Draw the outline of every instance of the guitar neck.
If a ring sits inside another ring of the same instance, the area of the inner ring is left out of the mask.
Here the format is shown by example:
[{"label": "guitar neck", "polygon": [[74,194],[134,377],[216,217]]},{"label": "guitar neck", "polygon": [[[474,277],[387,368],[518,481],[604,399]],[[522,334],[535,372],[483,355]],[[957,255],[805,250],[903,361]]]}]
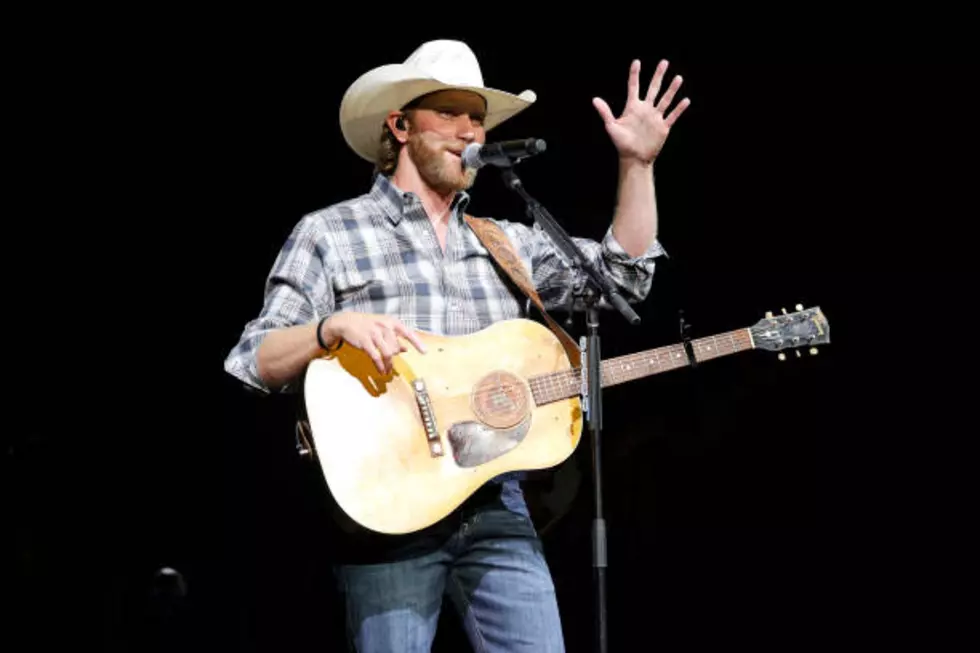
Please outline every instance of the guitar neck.
[{"label": "guitar neck", "polygon": [[[608,387],[690,365],[684,344],[675,344],[602,361],[602,387]],[[581,395],[581,367],[576,367],[570,370],[542,375],[529,379],[535,402],[541,405]],[[700,362],[755,348],[749,328],[744,328],[690,341],[695,360]]]}]

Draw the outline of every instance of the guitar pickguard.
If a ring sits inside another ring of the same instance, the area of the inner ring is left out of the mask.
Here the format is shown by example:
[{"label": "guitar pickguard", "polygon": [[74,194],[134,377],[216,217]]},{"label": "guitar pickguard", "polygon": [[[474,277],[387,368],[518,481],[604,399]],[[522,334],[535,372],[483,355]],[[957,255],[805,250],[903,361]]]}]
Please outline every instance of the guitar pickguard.
[{"label": "guitar pickguard", "polygon": [[478,421],[457,422],[448,429],[448,437],[454,458],[461,467],[473,467],[483,464],[500,456],[517,446],[525,437],[529,429],[531,419],[529,413],[516,425],[507,429],[492,428]]}]

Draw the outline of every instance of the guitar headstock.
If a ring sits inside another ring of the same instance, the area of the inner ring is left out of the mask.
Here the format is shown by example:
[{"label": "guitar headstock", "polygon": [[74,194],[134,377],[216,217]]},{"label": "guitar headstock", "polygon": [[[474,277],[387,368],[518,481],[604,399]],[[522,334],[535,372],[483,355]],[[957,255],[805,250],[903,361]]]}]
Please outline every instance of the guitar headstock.
[{"label": "guitar headstock", "polygon": [[[797,349],[797,356],[800,356],[799,348],[810,347],[809,354],[814,355],[818,352],[815,346],[830,343],[829,323],[819,307],[804,309],[802,305],[797,304],[795,313],[787,313],[784,307],[782,316],[767,312],[766,317],[749,328],[756,348],[774,351],[793,348]],[[779,360],[785,360],[785,353],[780,353]]]}]

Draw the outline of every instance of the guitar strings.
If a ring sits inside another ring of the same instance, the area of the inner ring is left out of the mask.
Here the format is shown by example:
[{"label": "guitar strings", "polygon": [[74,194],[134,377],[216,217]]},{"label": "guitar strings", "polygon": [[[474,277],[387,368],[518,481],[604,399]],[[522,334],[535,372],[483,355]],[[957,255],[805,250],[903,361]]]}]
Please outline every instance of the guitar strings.
[{"label": "guitar strings", "polygon": [[[613,381],[631,378],[634,366],[639,372],[651,366],[676,368],[687,364],[681,345],[673,345],[651,352],[631,354],[604,362],[603,375]],[[580,376],[581,367],[529,377],[527,383],[531,390],[532,394],[542,398],[557,393],[566,393],[580,383]],[[692,344],[702,356],[721,355],[751,349],[751,343],[745,331],[739,331],[693,340]],[[485,388],[472,393],[473,398],[483,399],[492,394],[504,394],[504,389],[525,388],[521,383],[508,383],[501,386]]]},{"label": "guitar strings", "polygon": [[[603,364],[603,376],[614,382],[628,380],[635,376],[635,372],[646,372],[649,367],[673,369],[688,364],[681,345],[673,345],[651,352],[632,354],[607,361]],[[579,376],[581,367],[529,378],[534,394],[544,399],[550,399],[555,395],[566,395],[570,389],[576,387],[580,382]],[[746,331],[739,331],[691,341],[698,353],[708,359],[713,355],[721,355],[751,349],[751,342]]]},{"label": "guitar strings", "polygon": [[[622,379],[627,380],[633,376],[634,369],[645,372],[651,366],[671,369],[687,365],[686,356],[679,365],[680,352],[659,352],[655,354],[637,354],[614,360],[614,365],[604,366],[603,375],[612,380]],[[528,383],[534,396],[549,396],[555,393],[566,393],[570,388],[575,387],[580,383],[581,367],[530,377]],[[504,386],[479,389],[471,395],[477,398],[483,398],[490,394],[504,392]],[[505,387],[509,389],[516,387],[524,388],[522,384],[509,383]],[[733,353],[741,350],[735,345],[730,351]],[[716,347],[716,351],[725,351],[720,347]],[[667,360],[662,360],[662,356],[667,356]]]},{"label": "guitar strings", "polygon": [[[651,366],[673,369],[687,364],[682,345],[675,344],[650,352],[632,354],[603,362],[603,375],[614,381],[621,378],[628,380],[632,375],[634,366],[640,371]],[[751,349],[752,341],[747,329],[692,340],[692,345],[696,352],[705,359]],[[578,385],[581,367],[530,377],[527,381],[534,395],[550,395],[556,393],[566,393],[570,388]],[[482,399],[493,393],[502,393],[502,387],[477,390],[472,396]],[[523,384],[507,384],[508,388],[517,386],[523,388]]]}]

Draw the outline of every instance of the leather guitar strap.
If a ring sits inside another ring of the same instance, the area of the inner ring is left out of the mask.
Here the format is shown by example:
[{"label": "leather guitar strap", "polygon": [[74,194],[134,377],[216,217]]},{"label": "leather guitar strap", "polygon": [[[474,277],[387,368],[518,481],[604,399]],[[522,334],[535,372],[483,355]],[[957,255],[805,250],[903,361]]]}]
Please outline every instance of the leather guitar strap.
[{"label": "leather guitar strap", "polygon": [[533,286],[532,280],[505,233],[492,220],[475,218],[468,214],[464,214],[464,219],[498,264],[514,282],[534,303],[544,317],[548,325],[563,345],[573,366],[579,366],[581,357],[581,350],[574,340],[546,311],[540,298]]}]

